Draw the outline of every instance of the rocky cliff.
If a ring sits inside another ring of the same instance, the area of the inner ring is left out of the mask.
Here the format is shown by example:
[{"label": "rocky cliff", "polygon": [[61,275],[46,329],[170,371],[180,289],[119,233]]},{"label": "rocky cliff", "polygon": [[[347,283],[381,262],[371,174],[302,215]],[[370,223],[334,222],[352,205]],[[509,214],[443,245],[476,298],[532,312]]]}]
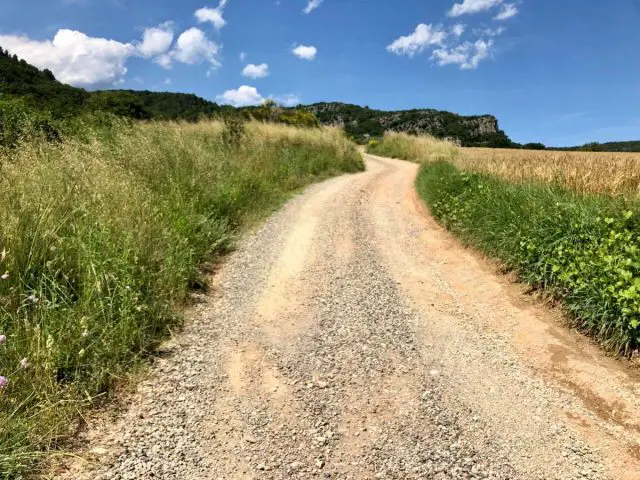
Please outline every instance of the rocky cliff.
[{"label": "rocky cliff", "polygon": [[319,103],[302,107],[315,114],[322,124],[342,127],[349,135],[359,138],[370,136],[382,136],[386,130],[405,132],[414,134],[425,133],[438,137],[454,139],[467,146],[508,146],[511,142],[504,132],[499,129],[497,118],[491,115],[471,116],[463,116],[448,112],[429,109],[420,109],[400,111],[388,111],[374,110],[367,107],[333,102],[334,103]]}]

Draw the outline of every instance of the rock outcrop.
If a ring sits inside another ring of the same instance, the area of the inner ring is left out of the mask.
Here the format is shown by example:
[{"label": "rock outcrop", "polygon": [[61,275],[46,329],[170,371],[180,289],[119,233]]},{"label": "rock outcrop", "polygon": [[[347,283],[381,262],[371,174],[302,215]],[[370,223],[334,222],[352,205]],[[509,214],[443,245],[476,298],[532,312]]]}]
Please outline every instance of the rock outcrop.
[{"label": "rock outcrop", "polygon": [[504,132],[500,130],[497,119],[493,115],[470,116],[462,116],[449,112],[430,109],[422,109],[399,111],[381,111],[355,105],[332,102],[333,103],[319,103],[302,107],[314,113],[322,124],[344,128],[349,135],[358,138],[370,136],[380,136],[389,130],[417,134],[424,133],[433,135],[437,137],[454,139],[467,146],[508,146],[511,142]]}]

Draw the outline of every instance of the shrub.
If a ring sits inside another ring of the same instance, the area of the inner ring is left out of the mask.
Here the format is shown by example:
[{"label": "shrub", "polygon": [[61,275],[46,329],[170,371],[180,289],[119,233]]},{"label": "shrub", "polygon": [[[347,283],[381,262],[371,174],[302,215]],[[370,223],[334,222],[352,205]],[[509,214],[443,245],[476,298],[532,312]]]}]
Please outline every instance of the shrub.
[{"label": "shrub", "polygon": [[233,115],[224,117],[224,128],[222,134],[222,141],[228,148],[237,149],[241,144],[246,134],[244,122],[240,117]]},{"label": "shrub", "polygon": [[2,99],[0,102],[0,147],[6,147],[13,148],[17,146],[19,142],[38,138],[48,141],[60,141],[61,138],[59,130],[54,124],[49,114],[45,112],[35,110],[28,107],[22,100],[16,99]]}]

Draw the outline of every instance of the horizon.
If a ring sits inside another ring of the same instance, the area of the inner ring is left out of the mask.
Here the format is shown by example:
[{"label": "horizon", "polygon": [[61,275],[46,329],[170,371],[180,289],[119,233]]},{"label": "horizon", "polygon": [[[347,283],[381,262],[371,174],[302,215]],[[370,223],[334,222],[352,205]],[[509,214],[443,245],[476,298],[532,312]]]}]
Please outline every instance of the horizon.
[{"label": "horizon", "polygon": [[90,90],[121,89],[191,93],[210,101],[242,107],[270,98],[288,106],[324,102],[348,103],[386,111],[421,109],[443,110],[467,116],[495,115],[502,130],[517,143],[540,142],[553,147],[580,145],[591,142],[630,141],[640,138],[640,102],[637,78],[640,68],[633,49],[640,39],[636,26],[640,19],[638,2],[624,0],[605,5],[568,1],[563,3],[499,0],[437,0],[426,6],[416,0],[407,0],[400,5],[351,0],[263,0],[250,4],[237,0],[206,3],[188,0],[177,6],[167,1],[126,6],[119,0],[100,2],[96,0],[32,0],[29,16],[24,16],[24,2],[8,0],[0,26],[0,45],[41,69],[49,68],[60,81]]}]

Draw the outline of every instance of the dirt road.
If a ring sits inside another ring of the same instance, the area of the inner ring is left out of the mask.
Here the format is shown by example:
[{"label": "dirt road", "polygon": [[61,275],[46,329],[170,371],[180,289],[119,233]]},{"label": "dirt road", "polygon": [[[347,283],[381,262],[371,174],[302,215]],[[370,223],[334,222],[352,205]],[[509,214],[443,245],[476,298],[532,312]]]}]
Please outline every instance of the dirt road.
[{"label": "dirt road", "polygon": [[111,426],[95,421],[87,433],[87,453],[55,471],[55,478],[144,479],[278,479],[301,478],[363,479],[640,479],[640,382],[632,370],[600,353],[582,337],[562,327],[557,314],[526,296],[433,222],[413,193],[415,164],[369,156],[365,173],[336,178],[311,187],[272,217],[257,233],[246,238],[217,275],[214,292],[195,308],[185,330],[173,340],[118,422]]}]

